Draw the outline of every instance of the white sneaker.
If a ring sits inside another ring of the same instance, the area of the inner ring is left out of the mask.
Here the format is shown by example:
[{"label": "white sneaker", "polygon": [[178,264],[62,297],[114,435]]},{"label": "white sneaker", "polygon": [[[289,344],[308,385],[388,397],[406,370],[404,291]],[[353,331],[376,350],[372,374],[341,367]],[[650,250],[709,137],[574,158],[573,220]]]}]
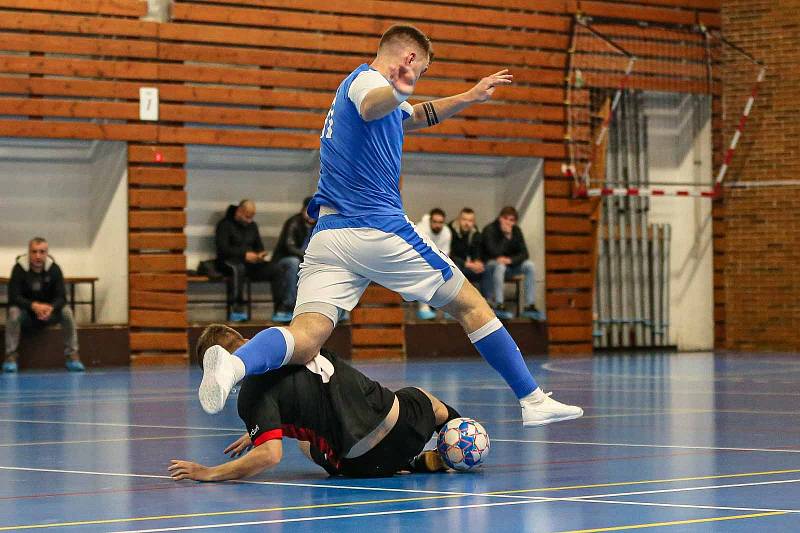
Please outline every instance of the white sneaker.
[{"label": "white sneaker", "polygon": [[216,414],[222,410],[231,391],[244,373],[240,372],[241,376],[237,377],[236,367],[244,365],[240,361],[238,366],[235,360],[238,359],[221,346],[215,345],[207,349],[204,355],[203,366],[204,373],[199,389],[199,397],[202,408],[207,414]]},{"label": "white sneaker", "polygon": [[575,419],[583,416],[583,411],[580,407],[563,404],[549,397],[552,393],[544,393],[538,389],[526,397],[520,400],[522,410],[523,426],[530,427],[545,425],[550,423]]}]

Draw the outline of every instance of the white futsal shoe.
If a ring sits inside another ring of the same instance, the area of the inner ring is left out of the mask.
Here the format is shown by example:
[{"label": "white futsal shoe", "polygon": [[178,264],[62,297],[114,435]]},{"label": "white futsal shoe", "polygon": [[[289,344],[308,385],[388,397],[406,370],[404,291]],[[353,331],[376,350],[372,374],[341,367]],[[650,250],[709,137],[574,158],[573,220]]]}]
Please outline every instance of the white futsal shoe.
[{"label": "white futsal shoe", "polygon": [[209,414],[216,414],[222,410],[232,389],[245,375],[244,364],[239,358],[233,355],[220,345],[214,345],[206,350],[203,360],[203,366],[204,374],[199,389],[199,400],[204,411]]},{"label": "white futsal shoe", "polygon": [[544,393],[538,388],[533,392],[519,401],[522,409],[523,426],[528,427],[540,426],[556,422],[576,419],[583,416],[583,411],[580,407],[564,404],[555,400],[550,397],[551,393]]}]

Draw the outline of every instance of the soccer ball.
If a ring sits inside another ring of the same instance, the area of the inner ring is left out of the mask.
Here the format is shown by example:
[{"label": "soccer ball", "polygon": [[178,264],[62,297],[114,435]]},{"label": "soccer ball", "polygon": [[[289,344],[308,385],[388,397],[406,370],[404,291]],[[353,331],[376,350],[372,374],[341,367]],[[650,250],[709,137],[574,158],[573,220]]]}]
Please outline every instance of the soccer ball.
[{"label": "soccer ball", "polygon": [[439,433],[437,444],[437,449],[446,465],[454,470],[465,471],[479,466],[487,456],[490,448],[490,443],[488,435],[482,425],[470,418],[455,418],[446,424]]}]

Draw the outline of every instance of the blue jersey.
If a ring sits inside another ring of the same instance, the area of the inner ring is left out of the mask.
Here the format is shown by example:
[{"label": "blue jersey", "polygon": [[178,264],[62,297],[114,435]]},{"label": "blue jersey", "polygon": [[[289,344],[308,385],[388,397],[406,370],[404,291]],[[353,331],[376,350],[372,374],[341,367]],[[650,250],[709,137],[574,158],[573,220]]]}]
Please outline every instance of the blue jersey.
[{"label": "blue jersey", "polygon": [[403,121],[410,115],[399,107],[383,118],[367,122],[360,116],[359,111],[348,95],[352,83],[359,74],[371,68],[366,64],[362,64],[349,75],[339,86],[323,127],[320,152],[321,168],[317,191],[308,207],[308,213],[313,218],[318,218],[320,206],[327,206],[336,210],[341,216],[350,217],[369,215],[404,215],[399,186],[403,140]]}]

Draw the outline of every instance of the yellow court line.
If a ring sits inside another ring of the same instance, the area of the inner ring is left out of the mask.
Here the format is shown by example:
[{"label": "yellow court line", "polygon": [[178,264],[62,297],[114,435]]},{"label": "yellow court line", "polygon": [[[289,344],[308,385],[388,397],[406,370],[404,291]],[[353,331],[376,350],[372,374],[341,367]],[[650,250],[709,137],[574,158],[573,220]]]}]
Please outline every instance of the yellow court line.
[{"label": "yellow court line", "polygon": [[636,529],[681,525],[722,521],[744,519],[754,518],[787,514],[785,511],[777,511],[773,512],[769,512],[720,517],[663,522],[658,522],[611,527],[588,529],[565,531],[560,533],[595,533]]},{"label": "yellow court line", "polygon": [[353,506],[399,503],[466,497],[495,496],[509,495],[527,492],[542,492],[609,487],[619,486],[715,479],[798,473],[800,469],[782,470],[706,476],[610,483],[529,489],[522,489],[469,494],[450,494],[404,498],[352,501],[333,503],[267,508],[244,509],[198,513],[167,515],[158,515],[139,517],[80,521],[44,524],[36,524],[9,526],[0,527],[0,531],[82,526],[132,522],[238,515],[300,510],[306,510]]},{"label": "yellow court line", "polygon": [[518,489],[483,493],[487,495],[516,494],[532,492],[544,492],[580,489],[605,488],[608,487],[677,482],[686,481],[696,481],[714,479],[724,479],[731,478],[750,477],[764,475],[774,475],[796,473],[800,473],[800,469],[788,469],[782,470],[716,475],[675,478],[607,483],[588,485],[578,485],[558,487],[527,489]]},{"label": "yellow court line", "polygon": [[188,518],[209,517],[243,514],[250,514],[287,511],[318,509],[338,507],[396,503],[460,497],[465,497],[470,495],[438,495],[434,496],[407,498],[388,499],[320,504],[253,509],[248,509],[198,513],[167,515],[126,518],[93,520],[45,524],[37,524],[0,527],[0,531],[20,530],[29,529],[93,525],[162,520]]}]

